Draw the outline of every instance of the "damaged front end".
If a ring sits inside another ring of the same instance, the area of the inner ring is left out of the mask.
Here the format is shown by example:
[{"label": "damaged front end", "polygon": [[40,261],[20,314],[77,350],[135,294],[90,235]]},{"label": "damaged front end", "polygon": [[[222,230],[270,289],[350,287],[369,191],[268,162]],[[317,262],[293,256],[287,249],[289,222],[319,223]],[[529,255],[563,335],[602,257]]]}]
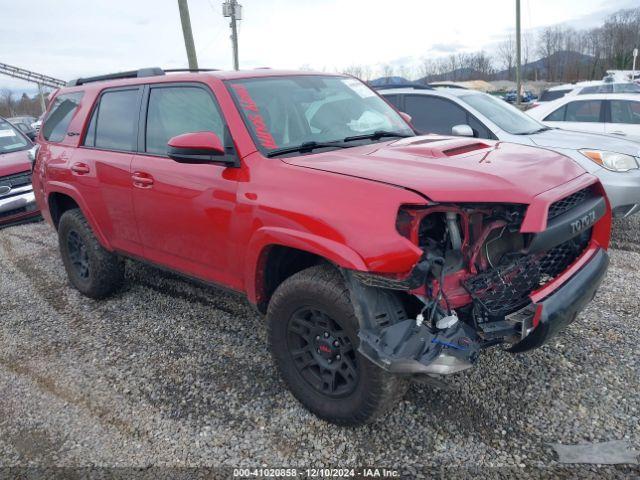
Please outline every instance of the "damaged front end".
[{"label": "damaged front end", "polygon": [[[399,278],[392,275],[347,270],[343,272],[360,325],[360,352],[379,367],[393,373],[431,376],[452,374],[470,368],[477,360],[481,348],[508,342],[512,351],[524,351],[541,345],[553,333],[571,321],[591,298],[603,277],[607,262],[606,252],[594,240],[594,229],[600,220],[609,215],[601,188],[594,184],[550,204],[548,209],[546,230],[536,232],[524,232],[522,227],[527,211],[527,205],[507,204],[482,204],[409,206],[399,209],[397,231],[420,247],[424,254],[409,275]],[[557,307],[568,300],[572,305]],[[581,268],[588,261],[592,268]],[[577,276],[579,266],[584,272]],[[555,295],[553,303],[547,300]]]}]

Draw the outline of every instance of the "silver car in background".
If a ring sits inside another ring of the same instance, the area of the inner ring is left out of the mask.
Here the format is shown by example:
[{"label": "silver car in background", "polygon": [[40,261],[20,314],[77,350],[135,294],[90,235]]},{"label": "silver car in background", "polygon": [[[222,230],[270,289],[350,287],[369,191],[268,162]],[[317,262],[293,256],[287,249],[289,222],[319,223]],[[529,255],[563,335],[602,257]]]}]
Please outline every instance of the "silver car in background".
[{"label": "silver car in background", "polygon": [[413,126],[422,133],[433,133],[491,139],[551,149],[572,158],[587,171],[599,177],[605,188],[612,207],[614,216],[625,217],[640,211],[640,143],[605,135],[564,130],[548,127],[500,99],[478,91],[454,89],[435,89],[414,85],[398,87],[382,87],[378,92],[399,109],[412,117]]}]

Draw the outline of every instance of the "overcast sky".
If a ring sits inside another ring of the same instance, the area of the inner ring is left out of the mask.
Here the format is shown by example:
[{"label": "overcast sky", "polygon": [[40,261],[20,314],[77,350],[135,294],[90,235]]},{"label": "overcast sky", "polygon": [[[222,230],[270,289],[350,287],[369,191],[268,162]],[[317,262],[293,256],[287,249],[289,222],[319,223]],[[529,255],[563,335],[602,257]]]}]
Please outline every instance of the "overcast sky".
[{"label": "overcast sky", "polygon": [[[241,68],[268,66],[276,68],[310,67],[315,69],[337,70],[355,64],[368,64],[375,68],[385,63],[400,64],[462,51],[490,50],[513,28],[516,0],[460,0],[456,1],[398,0],[240,0],[243,6],[243,19],[239,26],[240,60]],[[183,67],[187,63],[176,0],[0,0],[0,61],[63,79],[150,66]],[[547,25],[563,23],[579,28],[599,25],[607,14],[619,9],[638,6],[638,0],[522,0],[522,28],[534,30]],[[200,66],[227,69],[232,66],[228,22],[221,14],[221,0],[189,0],[195,43]],[[30,89],[29,84],[0,76],[0,87]]]}]

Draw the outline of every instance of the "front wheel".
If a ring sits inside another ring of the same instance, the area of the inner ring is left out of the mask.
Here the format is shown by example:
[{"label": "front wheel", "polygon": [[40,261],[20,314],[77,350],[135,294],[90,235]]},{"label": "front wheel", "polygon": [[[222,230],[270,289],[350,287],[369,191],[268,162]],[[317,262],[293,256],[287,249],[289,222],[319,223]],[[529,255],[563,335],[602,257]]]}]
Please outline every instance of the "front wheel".
[{"label": "front wheel", "polygon": [[286,384],[295,397],[308,409],[323,419],[337,424],[352,425],[370,422],[398,401],[406,391],[407,382],[384,371],[357,352],[358,344],[358,321],[350,301],[349,293],[339,272],[331,266],[323,265],[306,269],[290,277],[279,286],[270,302],[267,315],[270,347],[276,364]]}]

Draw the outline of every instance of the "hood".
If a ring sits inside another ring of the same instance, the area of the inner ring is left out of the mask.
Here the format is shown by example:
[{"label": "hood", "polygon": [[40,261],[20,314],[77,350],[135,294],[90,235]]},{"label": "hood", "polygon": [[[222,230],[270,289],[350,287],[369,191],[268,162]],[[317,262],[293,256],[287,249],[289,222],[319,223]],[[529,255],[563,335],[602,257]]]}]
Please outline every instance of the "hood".
[{"label": "hood", "polygon": [[0,177],[16,174],[31,170],[31,163],[28,157],[28,150],[23,150],[19,151],[0,154]]},{"label": "hood", "polygon": [[392,142],[380,143],[317,154],[283,158],[284,162],[293,165],[362,178],[408,188],[436,202],[483,202],[528,203],[538,194],[565,183],[585,173],[583,169],[570,159],[558,153],[538,148],[502,142],[434,136],[419,136]]},{"label": "hood", "polygon": [[640,156],[640,144],[627,140],[601,134],[555,129],[552,129],[528,136],[534,144],[539,146],[551,148],[580,149],[587,148],[605,150],[636,156]]}]

